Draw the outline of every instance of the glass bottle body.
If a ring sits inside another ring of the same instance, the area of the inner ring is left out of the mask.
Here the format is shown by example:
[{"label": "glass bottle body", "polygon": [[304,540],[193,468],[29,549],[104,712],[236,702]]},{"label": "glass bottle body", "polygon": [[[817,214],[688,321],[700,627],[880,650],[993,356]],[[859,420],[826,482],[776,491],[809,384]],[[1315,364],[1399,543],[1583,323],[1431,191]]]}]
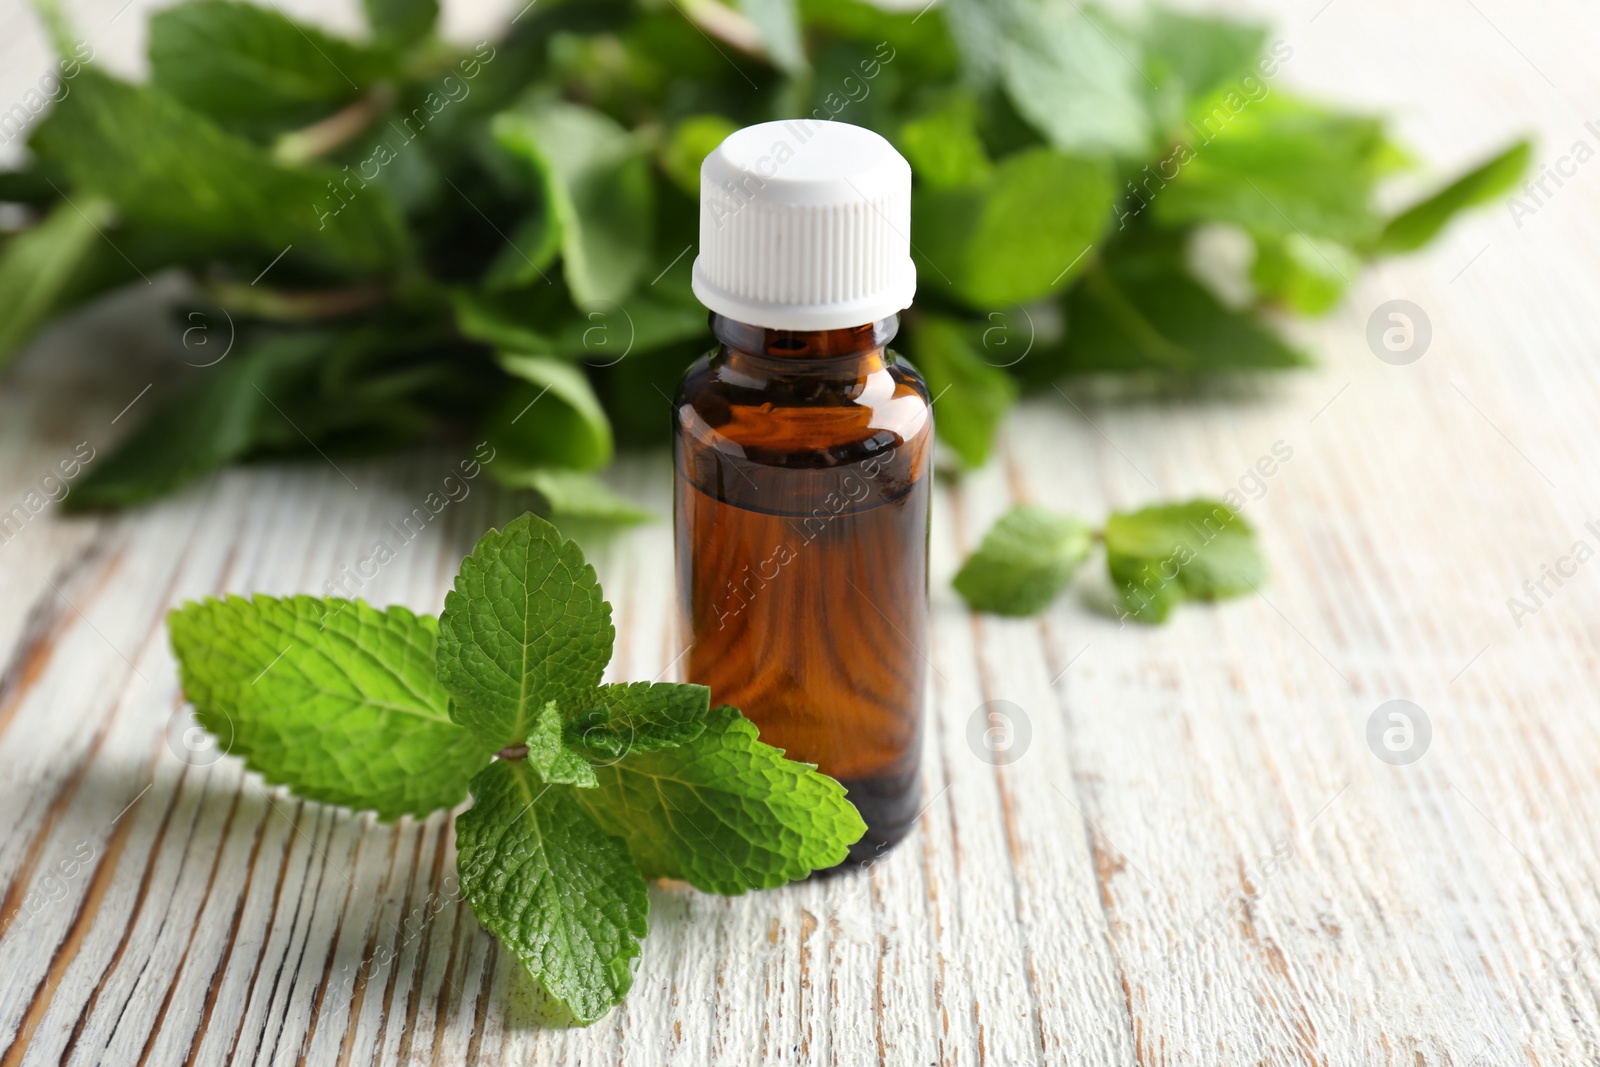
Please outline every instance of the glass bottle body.
[{"label": "glass bottle body", "polygon": [[869,827],[850,859],[863,863],[907,834],[918,809],[928,621],[928,535],[933,416],[921,376],[886,348],[897,327],[896,318],[840,331],[780,331],[751,327],[713,314],[712,325],[721,345],[688,369],[674,406],[675,523],[678,582],[690,681],[711,687],[713,702],[736,705],[759,727],[762,740],[842,781]]}]

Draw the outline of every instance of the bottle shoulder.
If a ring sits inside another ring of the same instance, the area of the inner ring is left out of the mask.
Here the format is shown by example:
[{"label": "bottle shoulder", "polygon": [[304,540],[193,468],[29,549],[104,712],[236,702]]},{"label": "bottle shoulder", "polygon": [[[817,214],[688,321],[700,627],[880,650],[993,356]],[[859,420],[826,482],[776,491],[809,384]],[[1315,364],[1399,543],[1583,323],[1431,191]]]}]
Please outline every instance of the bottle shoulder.
[{"label": "bottle shoulder", "polygon": [[924,380],[911,364],[887,348],[867,360],[792,361],[730,358],[725,350],[716,349],[699,358],[683,375],[675,405],[675,432],[698,446],[780,465],[823,465],[906,447],[927,448],[932,434],[932,406]]}]

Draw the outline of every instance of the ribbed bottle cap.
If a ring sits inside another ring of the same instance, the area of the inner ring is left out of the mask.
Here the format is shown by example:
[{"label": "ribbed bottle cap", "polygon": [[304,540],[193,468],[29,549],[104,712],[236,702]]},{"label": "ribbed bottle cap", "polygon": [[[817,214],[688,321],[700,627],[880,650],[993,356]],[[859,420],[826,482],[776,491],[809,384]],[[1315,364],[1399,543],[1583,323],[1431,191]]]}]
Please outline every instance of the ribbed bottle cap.
[{"label": "ribbed bottle cap", "polygon": [[770,329],[821,330],[857,326],[880,320],[909,306],[915,291],[915,269],[910,257],[911,172],[908,163],[882,136],[863,128],[835,121],[799,119],[755,124],[732,134],[704,160],[701,172],[700,249],[693,268],[693,290],[705,307],[737,321]]}]

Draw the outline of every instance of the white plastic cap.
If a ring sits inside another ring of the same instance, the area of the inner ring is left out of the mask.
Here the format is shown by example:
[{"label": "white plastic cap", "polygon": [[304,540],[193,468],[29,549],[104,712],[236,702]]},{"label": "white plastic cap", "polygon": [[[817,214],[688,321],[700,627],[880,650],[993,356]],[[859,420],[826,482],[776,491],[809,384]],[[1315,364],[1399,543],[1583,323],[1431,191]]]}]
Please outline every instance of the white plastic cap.
[{"label": "white plastic cap", "polygon": [[693,291],[706,308],[737,321],[770,329],[819,330],[859,326],[882,319],[910,306],[915,290],[915,269],[910,256],[911,170],[905,159],[878,133],[842,122],[797,119],[751,125],[732,134],[704,160],[701,171],[700,251],[693,267]]}]

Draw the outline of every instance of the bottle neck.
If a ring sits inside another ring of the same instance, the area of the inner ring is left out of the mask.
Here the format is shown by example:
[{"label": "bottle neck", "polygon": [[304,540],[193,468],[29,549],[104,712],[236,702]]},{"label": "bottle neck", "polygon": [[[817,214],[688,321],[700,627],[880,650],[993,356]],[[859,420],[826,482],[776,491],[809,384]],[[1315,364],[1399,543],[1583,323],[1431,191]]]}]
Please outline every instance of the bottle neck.
[{"label": "bottle neck", "polygon": [[804,364],[881,363],[883,350],[897,334],[899,323],[898,315],[891,315],[878,321],[857,326],[826,330],[780,330],[743,323],[713,312],[710,317],[710,326],[728,358],[735,360],[774,361],[789,365],[790,370],[800,370]]}]

